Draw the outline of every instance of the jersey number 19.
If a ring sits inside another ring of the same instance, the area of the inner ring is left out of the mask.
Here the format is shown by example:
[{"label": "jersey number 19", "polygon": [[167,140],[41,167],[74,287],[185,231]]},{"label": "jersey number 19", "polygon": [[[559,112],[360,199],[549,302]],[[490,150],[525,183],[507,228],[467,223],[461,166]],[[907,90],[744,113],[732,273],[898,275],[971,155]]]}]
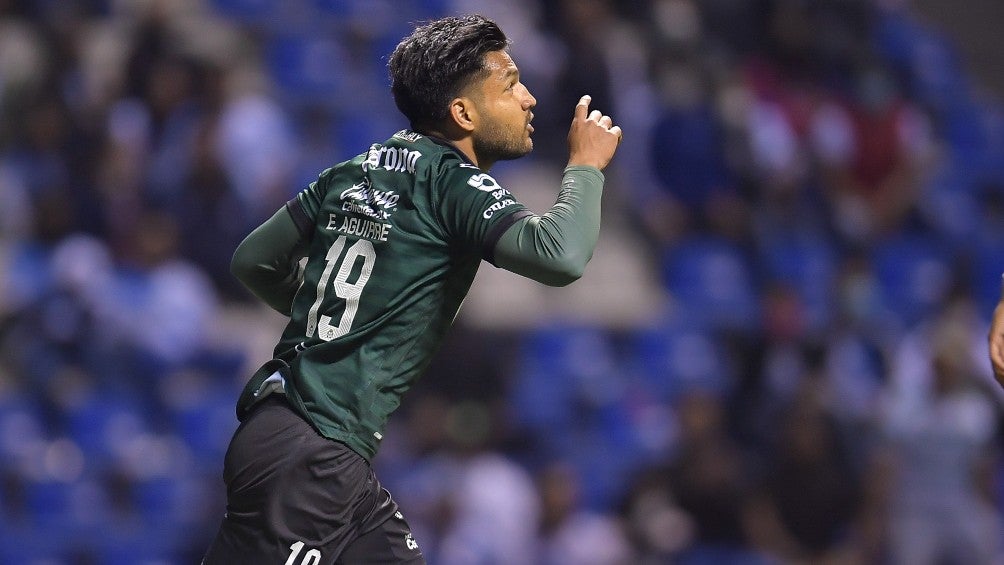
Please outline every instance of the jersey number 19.
[{"label": "jersey number 19", "polygon": [[[315,330],[321,339],[328,341],[344,335],[349,332],[358,309],[361,294],[372,272],[376,257],[375,249],[370,241],[363,239],[358,240],[347,249],[343,258],[339,261],[346,243],[346,237],[342,234],[333,243],[325,256],[326,264],[317,285],[316,298],[308,312],[306,331],[306,338],[313,337]],[[332,285],[335,295],[345,301],[344,310],[337,325],[331,325],[332,318],[327,315],[318,315],[333,272],[338,267]],[[347,282],[360,257],[363,263],[355,282]]]}]

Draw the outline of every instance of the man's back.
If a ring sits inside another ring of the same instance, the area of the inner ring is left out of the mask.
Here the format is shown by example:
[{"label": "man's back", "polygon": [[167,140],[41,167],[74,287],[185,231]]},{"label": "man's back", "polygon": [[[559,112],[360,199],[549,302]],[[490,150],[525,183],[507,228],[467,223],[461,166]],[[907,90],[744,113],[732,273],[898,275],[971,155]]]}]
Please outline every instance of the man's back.
[{"label": "man's back", "polygon": [[403,131],[353,159],[327,170],[289,205],[289,211],[310,241],[303,282],[293,302],[290,321],[274,354],[291,365],[285,390],[296,407],[327,437],[343,441],[368,458],[375,453],[386,418],[398,405],[401,397],[428,362],[455,317],[482,260],[493,247],[499,234],[528,212],[504,189],[450,146],[413,132]]}]

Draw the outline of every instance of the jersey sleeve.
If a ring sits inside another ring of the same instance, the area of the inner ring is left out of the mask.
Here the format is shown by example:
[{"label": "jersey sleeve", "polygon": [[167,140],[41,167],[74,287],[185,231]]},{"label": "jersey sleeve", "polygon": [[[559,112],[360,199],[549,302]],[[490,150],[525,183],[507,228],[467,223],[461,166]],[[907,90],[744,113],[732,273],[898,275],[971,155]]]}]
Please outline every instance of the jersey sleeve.
[{"label": "jersey sleeve", "polygon": [[318,213],[330,183],[330,178],[333,173],[333,168],[328,168],[321,173],[316,181],[311,182],[308,186],[286,203],[286,208],[293,220],[301,236],[309,237],[311,233]]},{"label": "jersey sleeve", "polygon": [[445,166],[436,185],[439,200],[438,207],[443,228],[450,238],[466,247],[480,250],[482,257],[491,261],[496,243],[505,231],[519,220],[533,214],[491,176],[472,165],[464,163],[452,163]]}]

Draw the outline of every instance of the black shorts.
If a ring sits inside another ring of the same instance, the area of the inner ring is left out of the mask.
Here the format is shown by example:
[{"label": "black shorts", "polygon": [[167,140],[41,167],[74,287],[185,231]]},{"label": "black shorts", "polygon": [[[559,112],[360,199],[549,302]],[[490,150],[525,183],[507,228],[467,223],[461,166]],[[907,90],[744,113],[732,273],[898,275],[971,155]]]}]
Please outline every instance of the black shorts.
[{"label": "black shorts", "polygon": [[424,559],[397,505],[379,483],[367,461],[344,444],[322,437],[301,417],[290,408],[281,394],[274,394],[260,403],[237,429],[228,448],[224,465],[224,479],[227,489],[227,511],[219,530],[203,561],[204,565],[258,564],[297,565],[424,563]]}]

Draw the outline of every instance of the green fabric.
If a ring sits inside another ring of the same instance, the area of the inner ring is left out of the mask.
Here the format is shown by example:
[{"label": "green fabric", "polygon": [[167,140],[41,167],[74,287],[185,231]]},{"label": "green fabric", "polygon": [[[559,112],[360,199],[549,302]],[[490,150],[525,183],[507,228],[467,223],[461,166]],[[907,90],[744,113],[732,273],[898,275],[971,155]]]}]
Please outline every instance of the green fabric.
[{"label": "green fabric", "polygon": [[[387,418],[433,356],[454,319],[481,262],[514,215],[529,213],[510,193],[451,146],[405,130],[359,156],[329,169],[287,205],[288,214],[299,230],[298,242],[291,246],[285,221],[281,241],[259,241],[262,248],[236,263],[292,268],[295,247],[305,246],[308,259],[299,288],[291,302],[290,320],[274,352],[274,357],[288,363],[285,392],[291,402],[323,436],[343,442],[368,459],[376,453]],[[244,270],[244,283],[280,308],[292,283],[291,274],[281,278],[269,268]],[[262,232],[262,239],[272,237],[271,225]]]},{"label": "green fabric", "polygon": [[[548,284],[566,284],[581,272],[596,242],[603,177],[596,168],[568,168],[555,206],[543,216],[534,216],[513,195],[449,144],[406,130],[352,159],[329,168],[239,246],[233,261],[233,271],[250,290],[275,309],[291,316],[273,355],[285,379],[285,392],[291,403],[323,436],[343,442],[369,460],[377,452],[388,416],[399,406],[401,398],[425,369],[456,316],[483,259]],[[264,370],[248,384],[237,406],[238,414],[246,413],[268,371]],[[309,257],[302,272],[296,266],[302,256]]]},{"label": "green fabric", "polygon": [[282,208],[243,240],[236,250],[231,263],[231,271],[253,294],[275,310],[286,315],[290,315],[293,299],[301,281],[302,273],[298,266],[298,262],[304,255],[306,247],[301,240],[301,234],[286,208]]},{"label": "green fabric", "polygon": [[502,235],[495,248],[494,259],[497,266],[552,286],[567,285],[580,277],[593,252],[598,238],[600,226],[600,206],[604,177],[598,169],[591,167],[568,167],[565,171],[560,192],[554,206],[542,216],[532,216],[521,220]]}]

